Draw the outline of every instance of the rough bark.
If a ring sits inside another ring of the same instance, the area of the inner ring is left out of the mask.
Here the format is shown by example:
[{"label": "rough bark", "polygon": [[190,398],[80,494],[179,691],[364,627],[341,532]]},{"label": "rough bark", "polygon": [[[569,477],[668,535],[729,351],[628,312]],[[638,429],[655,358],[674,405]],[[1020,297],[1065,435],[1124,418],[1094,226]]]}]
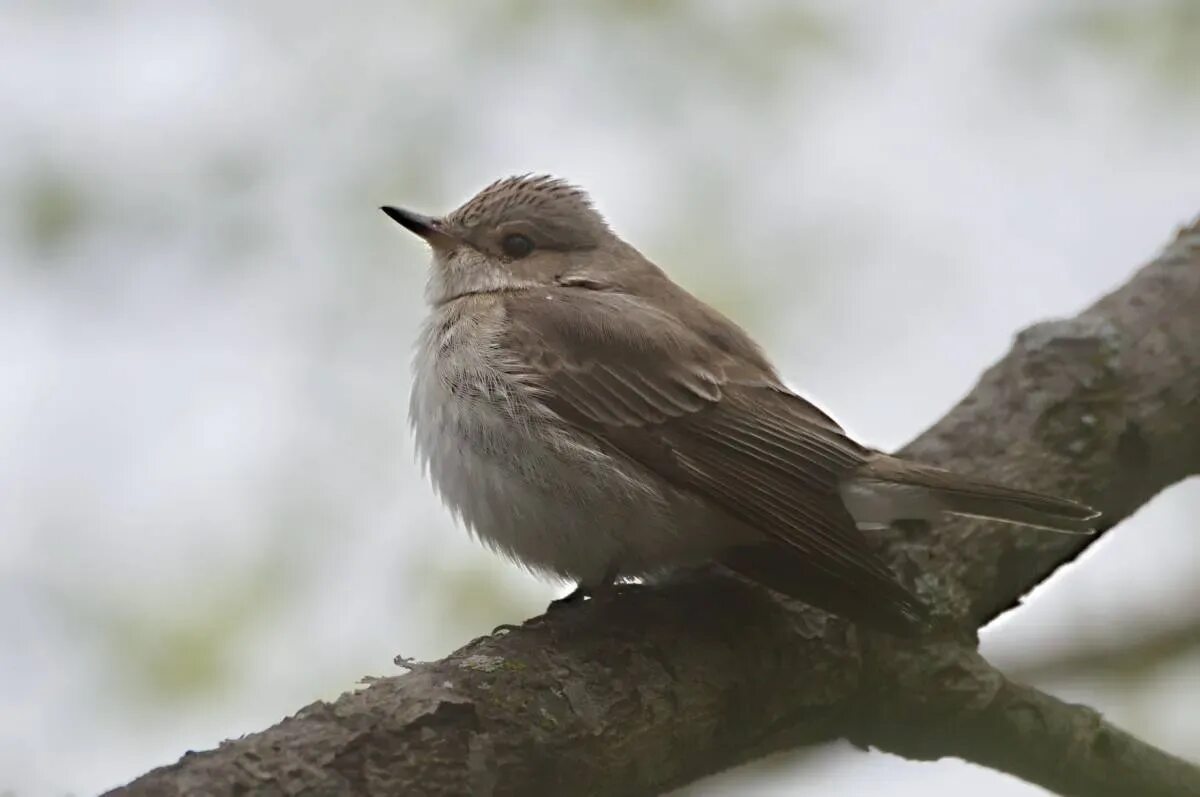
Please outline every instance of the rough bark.
[{"label": "rough bark", "polygon": [[[658,793],[773,751],[842,737],[914,758],[961,757],[1017,775],[1067,795],[1200,795],[1200,770],[1111,727],[1089,708],[1068,705],[1004,678],[974,652],[974,629],[1016,604],[1027,591],[1103,537],[1060,535],[958,520],[929,528],[896,528],[879,535],[877,542],[908,583],[935,607],[943,630],[933,638],[907,643],[865,632],[716,570],[690,572],[662,585],[630,588],[616,600],[557,611],[472,642],[441,661],[414,665],[409,674],[377,679],[331,703],[314,703],[276,726],[157,769],[110,795],[225,794],[560,794],[637,795]],[[1109,528],[1165,487],[1200,470],[1200,223],[1182,231],[1163,253],[1118,289],[1075,318],[1039,324],[1019,334],[1010,353],[987,371],[967,397],[903,451],[914,458],[1089,502],[1103,510]]]}]

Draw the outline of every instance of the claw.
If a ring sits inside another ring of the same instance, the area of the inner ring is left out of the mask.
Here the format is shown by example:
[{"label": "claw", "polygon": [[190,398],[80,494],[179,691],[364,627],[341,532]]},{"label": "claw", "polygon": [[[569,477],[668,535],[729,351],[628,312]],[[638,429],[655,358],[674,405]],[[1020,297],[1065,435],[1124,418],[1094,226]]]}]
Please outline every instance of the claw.
[{"label": "claw", "polygon": [[569,594],[561,598],[551,601],[547,608],[547,612],[559,610],[583,603],[592,596],[591,590],[579,585]]}]

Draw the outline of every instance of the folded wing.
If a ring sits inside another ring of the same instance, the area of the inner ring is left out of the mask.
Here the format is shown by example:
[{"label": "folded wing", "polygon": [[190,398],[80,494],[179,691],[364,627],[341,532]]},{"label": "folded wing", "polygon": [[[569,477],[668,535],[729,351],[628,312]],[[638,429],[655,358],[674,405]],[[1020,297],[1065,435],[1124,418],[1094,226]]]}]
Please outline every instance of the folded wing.
[{"label": "folded wing", "polygon": [[[810,403],[788,392],[765,363],[731,347],[727,338],[708,340],[642,300],[620,294],[567,289],[514,295],[508,300],[509,332],[501,345],[513,353],[511,360],[549,408],[576,427],[615,448],[682,490],[697,494],[764,535],[764,541],[785,552],[780,566],[764,567],[764,557],[732,551],[727,563],[774,588],[844,614],[850,604],[878,605],[875,617],[921,618],[925,610],[872,551],[840,499],[838,483],[865,464],[873,453],[850,440],[833,421]],[[819,591],[844,593],[841,600],[824,600],[805,589],[786,590],[789,579],[778,570],[789,559],[803,566],[795,574],[826,585]]]}]

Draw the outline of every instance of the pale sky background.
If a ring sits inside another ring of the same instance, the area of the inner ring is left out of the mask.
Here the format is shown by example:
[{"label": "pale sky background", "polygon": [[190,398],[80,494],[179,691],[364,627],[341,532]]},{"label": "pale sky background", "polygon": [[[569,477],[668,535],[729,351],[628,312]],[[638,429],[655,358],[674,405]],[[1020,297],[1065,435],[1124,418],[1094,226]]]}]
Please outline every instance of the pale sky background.
[{"label": "pale sky background", "polygon": [[[426,253],[375,208],[386,202],[442,213],[501,175],[547,170],[587,187],[615,228],[684,283],[762,339],[791,384],[829,409],[858,437],[886,448],[907,442],[954,403],[1025,325],[1075,312],[1124,280],[1200,208],[1200,4],[1192,0],[888,4],[867,2],[361,2],[337,8],[323,3],[0,1],[0,557],[0,794],[91,794],[353,687],[359,676],[394,674],[394,655],[435,658],[502,622],[519,622],[560,592],[485,552],[453,525],[414,465],[406,420],[410,353],[420,316]],[[1008,667],[1198,611],[1200,484],[1175,486],[983,635],[985,652]],[[796,760],[769,761],[690,787],[688,795],[959,795],[1015,797],[1043,792],[1006,776],[953,761],[923,765],[838,747]],[[1119,678],[1070,678],[1038,685],[1090,705],[1169,751],[1200,759],[1200,656],[1196,653]]]}]

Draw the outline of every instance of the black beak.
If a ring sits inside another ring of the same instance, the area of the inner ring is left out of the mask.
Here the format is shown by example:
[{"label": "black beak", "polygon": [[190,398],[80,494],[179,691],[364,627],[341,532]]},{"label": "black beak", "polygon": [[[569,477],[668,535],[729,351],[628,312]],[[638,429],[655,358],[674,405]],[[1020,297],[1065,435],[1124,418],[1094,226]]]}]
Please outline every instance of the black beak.
[{"label": "black beak", "polygon": [[412,232],[427,240],[439,234],[436,221],[430,217],[400,208],[389,206],[379,208],[389,217]]},{"label": "black beak", "polygon": [[440,220],[404,209],[391,206],[384,206],[379,208],[389,217],[410,231],[424,239],[432,248],[448,251],[458,246],[460,242],[458,238],[445,230]]}]

